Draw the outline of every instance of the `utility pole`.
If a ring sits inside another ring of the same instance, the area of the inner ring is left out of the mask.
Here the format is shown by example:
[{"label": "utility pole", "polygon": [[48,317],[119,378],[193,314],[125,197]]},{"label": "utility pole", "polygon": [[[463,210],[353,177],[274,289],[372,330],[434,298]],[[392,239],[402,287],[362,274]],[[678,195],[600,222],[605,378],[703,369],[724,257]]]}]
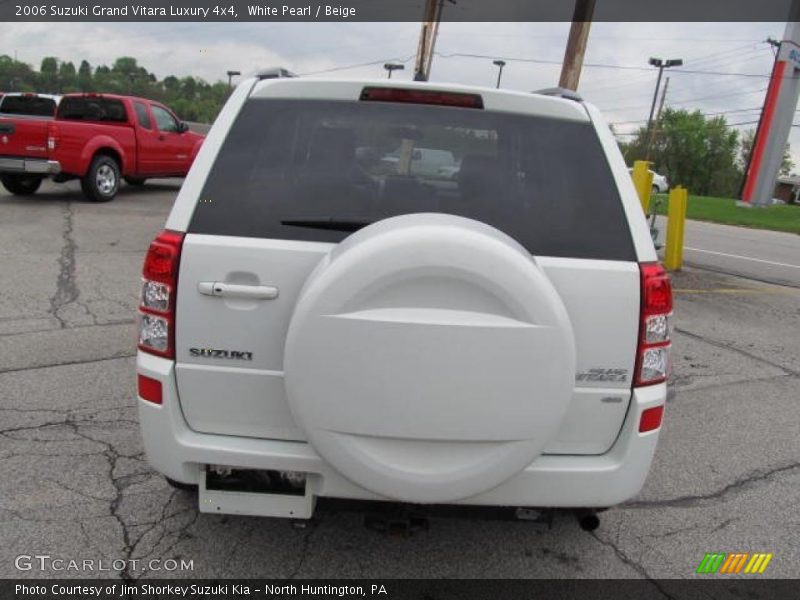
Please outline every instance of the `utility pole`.
[{"label": "utility pole", "polygon": [[681,66],[684,62],[680,59],[674,59],[664,60],[650,57],[649,64],[658,68],[659,70],[657,81],[647,125],[647,139],[645,151],[645,160],[649,160],[649,153],[652,140],[653,126],[653,120],[662,77],[664,69],[676,66]]},{"label": "utility pole", "polygon": [[[436,40],[438,36],[438,31],[443,9],[444,0],[426,0],[425,9],[420,34],[414,68],[414,81],[428,81],[430,73]],[[452,4],[456,4],[455,0],[446,0]]]},{"label": "utility pole", "polygon": [[664,106],[670,80],[668,76],[665,80],[664,88],[662,92],[658,110],[656,116],[656,127],[660,120]]},{"label": "utility pole", "polygon": [[437,4],[437,0],[426,0],[424,15],[422,23],[415,62],[414,73],[414,81],[428,81],[428,74],[425,68],[427,64],[427,55],[433,42],[434,23],[435,19]]},{"label": "utility pole", "polygon": [[664,106],[670,79],[671,78],[667,77],[660,98],[658,110],[656,114],[654,122],[648,132],[647,145],[647,152],[649,155],[649,151],[653,144],[658,131],[661,117]]},{"label": "utility pole", "polygon": [[589,34],[595,4],[595,0],[576,0],[573,17],[564,57],[559,83],[559,87],[577,91]]}]

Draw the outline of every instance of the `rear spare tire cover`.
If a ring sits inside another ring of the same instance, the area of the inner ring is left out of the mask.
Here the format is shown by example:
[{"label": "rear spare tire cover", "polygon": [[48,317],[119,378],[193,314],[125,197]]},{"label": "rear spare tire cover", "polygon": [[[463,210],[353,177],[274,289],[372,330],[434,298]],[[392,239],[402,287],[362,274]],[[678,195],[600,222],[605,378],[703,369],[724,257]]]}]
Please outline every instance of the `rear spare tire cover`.
[{"label": "rear spare tire cover", "polygon": [[312,272],[301,293],[288,330],[284,364],[287,395],[294,418],[321,457],[352,482],[385,497],[410,502],[448,502],[469,497],[495,487],[529,465],[555,435],[570,402],[574,383],[575,351],[571,323],[559,295],[529,253],[513,239],[484,223],[450,215],[414,214],[387,219],[360,230],[335,247]]}]

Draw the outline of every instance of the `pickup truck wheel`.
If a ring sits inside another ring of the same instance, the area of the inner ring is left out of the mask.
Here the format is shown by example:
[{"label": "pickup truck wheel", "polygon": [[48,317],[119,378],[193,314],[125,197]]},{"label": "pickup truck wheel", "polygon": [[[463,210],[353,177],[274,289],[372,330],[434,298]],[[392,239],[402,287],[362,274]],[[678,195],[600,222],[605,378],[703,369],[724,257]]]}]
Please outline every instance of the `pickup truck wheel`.
[{"label": "pickup truck wheel", "polygon": [[133,186],[139,186],[143,185],[146,181],[146,179],[144,178],[132,177],[125,177],[124,179],[127,184]]},{"label": "pickup truck wheel", "polygon": [[93,160],[88,171],[82,180],[81,185],[84,195],[90,200],[96,202],[106,202],[112,200],[118,192],[121,178],[120,169],[118,163],[112,157],[104,155],[98,155]]},{"label": "pickup truck wheel", "polygon": [[17,174],[4,174],[0,179],[4,187],[11,193],[15,195],[25,196],[34,194],[40,186],[43,178],[41,176]]}]

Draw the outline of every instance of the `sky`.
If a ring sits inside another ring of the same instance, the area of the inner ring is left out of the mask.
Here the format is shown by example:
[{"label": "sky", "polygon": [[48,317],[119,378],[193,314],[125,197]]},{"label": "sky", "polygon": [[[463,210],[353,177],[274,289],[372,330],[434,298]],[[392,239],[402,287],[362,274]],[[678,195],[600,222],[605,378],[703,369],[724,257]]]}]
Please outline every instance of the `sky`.
[{"label": "sky", "polygon": [[[0,23],[0,51],[37,67],[45,55],[78,63],[85,58],[94,66],[112,63],[118,56],[132,56],[158,77],[194,75],[212,82],[226,79],[226,70],[238,70],[245,74],[264,67],[283,66],[301,75],[323,74],[327,77],[385,77],[384,62],[404,62],[407,70],[394,73],[393,78],[411,79],[420,25],[416,23],[68,23]],[[649,57],[684,59],[683,68],[664,71],[669,80],[666,106],[699,110],[707,114],[724,114],[730,124],[743,131],[755,127],[763,101],[774,56],[766,37],[781,39],[785,23],[596,23],[592,25],[579,90],[585,99],[598,106],[619,134],[630,133],[647,121],[658,71],[647,63]],[[501,87],[529,91],[557,85],[570,23],[441,23],[430,80],[494,87],[498,73],[492,59],[506,59]],[[792,157],[800,172],[800,128],[791,129]]]}]

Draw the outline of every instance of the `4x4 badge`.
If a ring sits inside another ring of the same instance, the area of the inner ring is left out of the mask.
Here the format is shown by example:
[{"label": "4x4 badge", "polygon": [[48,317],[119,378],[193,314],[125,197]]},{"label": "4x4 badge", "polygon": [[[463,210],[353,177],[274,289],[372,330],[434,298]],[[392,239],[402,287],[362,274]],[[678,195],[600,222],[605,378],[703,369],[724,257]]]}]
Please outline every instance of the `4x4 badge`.
[{"label": "4x4 badge", "polygon": [[253,356],[252,352],[221,349],[201,348],[189,348],[189,352],[191,356],[211,358],[215,358],[252,361]]}]

